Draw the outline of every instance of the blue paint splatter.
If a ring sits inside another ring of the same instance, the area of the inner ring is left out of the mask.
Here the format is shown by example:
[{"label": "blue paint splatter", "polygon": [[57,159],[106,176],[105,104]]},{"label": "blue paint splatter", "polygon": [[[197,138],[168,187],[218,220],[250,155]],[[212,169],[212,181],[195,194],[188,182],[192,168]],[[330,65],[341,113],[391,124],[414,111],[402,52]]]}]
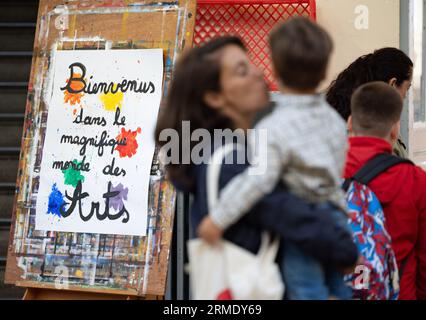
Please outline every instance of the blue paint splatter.
[{"label": "blue paint splatter", "polygon": [[47,214],[51,214],[55,215],[59,217],[63,217],[62,216],[60,212],[60,207],[64,204],[64,200],[63,195],[58,189],[56,183],[52,186],[52,190],[49,196],[48,207],[48,209]]}]

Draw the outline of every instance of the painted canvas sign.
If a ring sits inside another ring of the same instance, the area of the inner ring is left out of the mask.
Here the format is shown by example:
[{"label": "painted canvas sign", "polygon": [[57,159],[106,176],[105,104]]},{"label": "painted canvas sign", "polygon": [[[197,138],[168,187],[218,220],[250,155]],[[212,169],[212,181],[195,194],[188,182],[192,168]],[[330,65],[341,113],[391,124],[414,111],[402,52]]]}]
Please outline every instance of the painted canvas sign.
[{"label": "painted canvas sign", "polygon": [[153,137],[162,94],[163,60],[163,49],[140,49],[138,50],[86,50],[58,51],[54,53],[48,83],[44,90],[44,98],[48,107],[48,115],[45,139],[43,149],[40,176],[40,182],[36,205],[36,230],[145,236],[146,232],[148,203],[148,192],[151,167],[155,146]]}]

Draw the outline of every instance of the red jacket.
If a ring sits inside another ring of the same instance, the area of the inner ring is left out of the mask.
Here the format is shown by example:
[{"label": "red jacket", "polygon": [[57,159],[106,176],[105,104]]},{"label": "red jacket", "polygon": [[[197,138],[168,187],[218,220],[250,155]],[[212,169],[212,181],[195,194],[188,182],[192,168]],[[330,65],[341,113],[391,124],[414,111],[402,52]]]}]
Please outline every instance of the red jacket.
[{"label": "red jacket", "polygon": [[[426,174],[421,168],[408,164],[398,164],[380,175],[370,182],[369,186],[379,199],[384,210],[386,221],[386,227],[392,238],[392,243],[399,266],[408,257],[403,273],[400,285],[400,299],[426,299]],[[372,137],[353,137],[349,139],[350,144],[344,174],[345,179],[351,177],[369,160],[379,153],[392,153],[392,147],[387,141]]]}]

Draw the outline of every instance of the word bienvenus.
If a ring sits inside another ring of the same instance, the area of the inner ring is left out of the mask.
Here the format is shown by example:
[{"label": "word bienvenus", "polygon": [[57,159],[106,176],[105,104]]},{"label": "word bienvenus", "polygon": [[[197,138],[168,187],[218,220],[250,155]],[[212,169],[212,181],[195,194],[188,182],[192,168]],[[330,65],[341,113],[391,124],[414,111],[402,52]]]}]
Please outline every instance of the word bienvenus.
[{"label": "word bienvenus", "polygon": [[70,73],[69,80],[65,86],[60,88],[63,91],[67,91],[72,94],[77,94],[83,92],[87,94],[97,94],[100,92],[106,94],[110,93],[114,94],[120,91],[120,92],[124,93],[128,91],[132,91],[136,93],[154,93],[156,89],[154,83],[134,80],[123,79],[120,83],[116,84],[112,82],[98,82],[93,83],[89,80],[93,80],[93,76],[90,76],[88,81],[86,78],[86,68],[81,62],[76,62],[69,65]]}]

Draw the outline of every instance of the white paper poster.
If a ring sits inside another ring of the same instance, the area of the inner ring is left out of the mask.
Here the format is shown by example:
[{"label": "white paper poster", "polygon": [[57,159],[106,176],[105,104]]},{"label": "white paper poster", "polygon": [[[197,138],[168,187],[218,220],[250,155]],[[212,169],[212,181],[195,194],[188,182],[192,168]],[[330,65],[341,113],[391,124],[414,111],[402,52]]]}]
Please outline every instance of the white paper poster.
[{"label": "white paper poster", "polygon": [[49,80],[44,96],[48,109],[47,129],[43,149],[39,188],[36,207],[36,230],[129,235],[143,236],[146,234],[150,169],[155,146],[153,137],[162,93],[163,53],[161,49],[142,49],[140,50],[90,50],[58,51],[53,55]]}]

